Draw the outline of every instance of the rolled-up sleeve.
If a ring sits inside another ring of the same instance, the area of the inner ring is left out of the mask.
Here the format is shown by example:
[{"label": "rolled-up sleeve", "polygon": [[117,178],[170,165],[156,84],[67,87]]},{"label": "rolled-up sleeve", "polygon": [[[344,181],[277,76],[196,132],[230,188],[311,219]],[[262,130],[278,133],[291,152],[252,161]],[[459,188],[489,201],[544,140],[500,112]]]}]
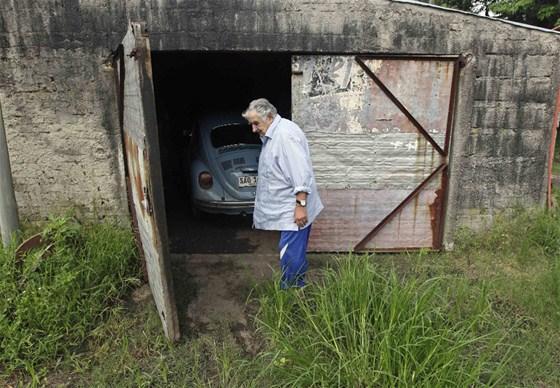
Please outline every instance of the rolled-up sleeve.
[{"label": "rolled-up sleeve", "polygon": [[311,189],[313,177],[312,167],[309,152],[303,139],[300,139],[294,136],[286,136],[282,142],[282,153],[279,161],[282,170],[292,185],[292,192],[294,195],[301,192],[311,193]]}]

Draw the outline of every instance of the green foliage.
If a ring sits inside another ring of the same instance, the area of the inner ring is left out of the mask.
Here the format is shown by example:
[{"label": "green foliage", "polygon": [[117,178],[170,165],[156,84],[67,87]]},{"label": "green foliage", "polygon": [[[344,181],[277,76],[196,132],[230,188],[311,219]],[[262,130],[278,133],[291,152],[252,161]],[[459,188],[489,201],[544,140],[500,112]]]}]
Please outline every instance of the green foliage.
[{"label": "green foliage", "polygon": [[494,255],[504,256],[509,260],[513,259],[513,263],[526,264],[545,258],[549,261],[554,261],[560,254],[560,212],[556,209],[549,210],[545,209],[530,211],[519,208],[514,210],[512,214],[499,214],[494,217],[492,227],[482,232],[478,232],[470,230],[462,230],[456,238],[457,244],[455,254],[465,256],[473,259],[486,253]]},{"label": "green foliage", "polygon": [[[537,210],[533,211],[519,210],[513,215],[496,217],[493,227],[483,233],[476,233],[465,230],[457,240],[460,242],[454,255],[461,256],[469,262],[476,263],[480,270],[494,275],[495,284],[502,296],[514,301],[528,314],[537,318],[546,324],[550,324],[560,328],[560,210],[558,208],[549,210]],[[499,277],[495,275],[503,272]]]},{"label": "green foliage", "polygon": [[46,244],[25,254],[22,258],[15,258],[15,243],[7,248],[0,248],[0,357],[1,371],[5,374],[24,371],[36,379],[50,363],[77,350],[94,327],[101,321],[113,302],[135,281],[138,274],[135,257],[135,247],[132,232],[113,223],[101,223],[83,224],[70,217],[52,217],[43,229],[42,236]]},{"label": "green foliage", "polygon": [[442,6],[467,11],[472,11],[473,5],[473,1],[471,0],[437,0],[433,3],[440,6]]},{"label": "green foliage", "polygon": [[421,387],[494,385],[500,381],[508,354],[496,358],[495,349],[504,346],[500,335],[495,330],[488,297],[483,289],[471,294],[471,288],[450,287],[449,279],[442,278],[418,279],[413,278],[399,279],[393,269],[387,273],[380,272],[368,257],[350,256],[339,260],[338,267],[324,270],[322,283],[302,289],[286,292],[272,285],[260,300],[261,309],[258,316],[261,328],[269,343],[269,350],[264,354],[272,360],[271,382],[278,386],[309,386],[320,387],[343,386],[400,386]]},{"label": "green foliage", "polygon": [[491,11],[498,14],[498,16],[511,20],[539,26],[547,28],[552,28],[560,23],[560,5],[557,0],[496,0],[490,7]]},{"label": "green foliage", "polygon": [[543,27],[548,28],[552,28],[560,24],[560,5],[557,0],[434,0],[433,3],[438,5],[490,16],[490,15],[510,20]]}]

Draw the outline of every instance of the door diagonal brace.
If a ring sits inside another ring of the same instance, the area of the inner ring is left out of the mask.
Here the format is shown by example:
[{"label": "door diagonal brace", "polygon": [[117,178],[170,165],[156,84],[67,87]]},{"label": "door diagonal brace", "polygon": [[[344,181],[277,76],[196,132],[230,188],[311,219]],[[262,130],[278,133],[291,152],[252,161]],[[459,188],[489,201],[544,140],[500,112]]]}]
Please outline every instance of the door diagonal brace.
[{"label": "door diagonal brace", "polygon": [[376,227],[367,234],[354,248],[355,252],[356,251],[364,249],[366,244],[402,209],[430,182],[438,173],[447,167],[447,163],[444,162],[438,166],[435,170],[420,183],[406,198],[385,217],[382,221],[378,223]]},{"label": "door diagonal brace", "polygon": [[356,56],[355,59],[356,61],[364,71],[378,86],[387,96],[402,112],[413,124],[417,129],[436,150],[441,156],[446,156],[445,152],[406,108],[386,86],[371,70],[363,61],[360,57]]}]

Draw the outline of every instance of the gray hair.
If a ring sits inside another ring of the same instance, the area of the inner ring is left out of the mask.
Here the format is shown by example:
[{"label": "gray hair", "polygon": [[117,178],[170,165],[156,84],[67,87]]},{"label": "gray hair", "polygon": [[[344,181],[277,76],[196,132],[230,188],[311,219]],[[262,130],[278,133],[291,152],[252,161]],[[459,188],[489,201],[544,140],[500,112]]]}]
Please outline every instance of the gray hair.
[{"label": "gray hair", "polygon": [[253,111],[255,112],[263,119],[270,115],[274,118],[277,114],[277,110],[275,106],[269,102],[266,98],[259,98],[251,101],[248,107],[242,114],[243,118],[247,118],[248,112]]}]

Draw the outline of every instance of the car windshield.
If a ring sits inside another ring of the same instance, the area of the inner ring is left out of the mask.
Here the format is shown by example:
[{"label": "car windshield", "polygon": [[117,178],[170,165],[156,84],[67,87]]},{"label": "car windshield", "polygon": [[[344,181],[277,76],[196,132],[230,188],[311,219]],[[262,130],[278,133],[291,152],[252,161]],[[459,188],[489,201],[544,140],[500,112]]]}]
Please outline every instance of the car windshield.
[{"label": "car windshield", "polygon": [[213,147],[218,148],[232,145],[247,144],[256,144],[260,145],[261,141],[258,135],[252,132],[251,127],[247,124],[230,124],[214,128],[211,133],[211,140]]}]

